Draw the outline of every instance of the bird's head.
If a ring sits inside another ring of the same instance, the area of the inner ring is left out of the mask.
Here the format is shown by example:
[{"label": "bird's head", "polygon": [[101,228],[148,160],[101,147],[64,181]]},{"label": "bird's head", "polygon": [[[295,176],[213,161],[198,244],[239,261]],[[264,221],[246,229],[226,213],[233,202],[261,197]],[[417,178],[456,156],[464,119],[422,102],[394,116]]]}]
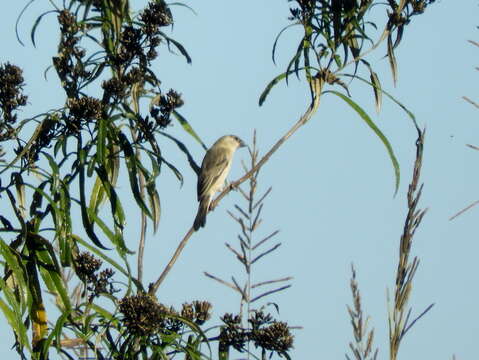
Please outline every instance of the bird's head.
[{"label": "bird's head", "polygon": [[221,137],[217,142],[224,146],[226,146],[235,148],[246,147],[246,145],[238,136],[232,135],[228,135]]}]

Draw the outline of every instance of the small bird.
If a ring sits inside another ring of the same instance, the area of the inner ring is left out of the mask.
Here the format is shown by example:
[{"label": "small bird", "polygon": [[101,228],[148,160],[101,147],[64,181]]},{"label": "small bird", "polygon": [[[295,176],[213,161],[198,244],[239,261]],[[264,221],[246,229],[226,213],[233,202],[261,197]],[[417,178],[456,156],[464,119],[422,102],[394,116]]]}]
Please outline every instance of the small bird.
[{"label": "small bird", "polygon": [[199,204],[198,210],[193,227],[196,232],[200,227],[204,227],[206,223],[206,216],[209,210],[211,201],[215,193],[221,191],[224,185],[227,176],[231,167],[233,156],[237,148],[246,146],[244,142],[238,137],[233,135],[225,135],[217,140],[209,150],[207,151],[203,160],[197,185],[197,193]]}]

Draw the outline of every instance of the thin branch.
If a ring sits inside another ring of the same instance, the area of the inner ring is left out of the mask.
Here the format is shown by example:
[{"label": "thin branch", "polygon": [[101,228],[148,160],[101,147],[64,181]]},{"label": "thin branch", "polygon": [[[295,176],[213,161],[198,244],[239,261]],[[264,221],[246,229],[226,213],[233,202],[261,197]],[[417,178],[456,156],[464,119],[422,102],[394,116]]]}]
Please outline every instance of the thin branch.
[{"label": "thin branch", "polygon": [[479,147],[475,146],[476,145],[467,144],[465,145],[475,150],[478,150],[479,152]]},{"label": "thin branch", "polygon": [[234,253],[239,261],[244,264],[246,260],[244,255],[242,255],[233,248],[230,244],[226,243],[225,244],[225,245],[230,251]]},{"label": "thin branch", "polygon": [[312,86],[315,90],[314,98],[308,109],[284,136],[279,139],[274,145],[250,171],[237,180],[233,182],[217,196],[210,206],[210,212],[216,207],[223,197],[225,197],[231,190],[235,188],[255,174],[269,159],[279,148],[284,142],[288,139],[303,125],[308,121],[317,110],[319,106],[322,84],[322,79],[316,79],[311,80]]},{"label": "thin branch", "polygon": [[[419,315],[405,328],[402,334],[403,337],[412,327],[417,321],[423,317],[426,313],[430,311],[435,304],[433,303],[432,303]],[[407,320],[406,323],[407,325]]]},{"label": "thin branch", "polygon": [[253,209],[253,210],[256,209],[256,208],[259,204],[263,202],[263,201],[268,195],[271,192],[272,188],[271,186],[260,199],[254,204]]},{"label": "thin branch", "polygon": [[227,212],[235,221],[239,223],[240,221],[240,219],[233,214],[230,210],[227,210]]},{"label": "thin branch", "polygon": [[249,220],[249,215],[239,206],[235,204],[234,206],[243,216],[244,217]]},{"label": "thin branch", "polygon": [[478,104],[472,100],[465,96],[461,97],[466,101],[468,102],[477,108],[479,108],[479,104]]},{"label": "thin branch", "polygon": [[256,257],[251,261],[251,264],[253,264],[260,259],[266,255],[272,252],[281,246],[281,243],[278,243],[268,250],[267,250]]},{"label": "thin branch", "polygon": [[470,209],[478,204],[479,204],[479,200],[478,200],[476,201],[475,201],[471,204],[457,213],[451,217],[450,216],[449,221],[453,220],[454,219]]},{"label": "thin branch", "polygon": [[245,292],[245,289],[241,289],[239,285],[234,277],[232,277],[233,282],[239,292],[241,293],[242,297],[245,301],[249,301],[249,298]]},{"label": "thin branch", "polygon": [[284,278],[273,280],[266,281],[254,284],[253,286],[252,284],[252,288],[254,288],[258,287],[275,283],[289,281],[293,279],[293,277],[286,277]]},{"label": "thin branch", "polygon": [[240,293],[241,295],[241,292],[237,287],[230,283],[217,277],[213,275],[208,273],[209,272],[204,272],[204,275],[226,286]]},{"label": "thin branch", "polygon": [[269,291],[268,291],[262,294],[257,296],[251,300],[251,303],[256,302],[254,301],[258,300],[263,297],[269,295],[286,289],[291,287],[292,285],[291,284]]},{"label": "thin branch", "polygon": [[262,240],[260,241],[255,245],[254,245],[252,249],[254,250],[261,245],[279,233],[279,230],[277,230],[275,231],[271,234]]},{"label": "thin branch", "polygon": [[170,260],[159,277],[155,282],[150,284],[149,289],[149,294],[155,294],[163,281],[176,262],[182,251],[186,245],[189,239],[195,231],[193,227],[191,227],[185,236],[181,241]]},{"label": "thin branch", "polygon": [[247,193],[246,195],[246,192],[240,187],[237,188],[237,189],[243,196],[247,201],[249,201],[249,197]]},{"label": "thin branch", "polygon": [[[290,137],[315,114],[319,106],[323,80],[318,78],[311,79],[311,86],[313,89],[314,95],[311,103],[307,110],[285,135],[278,140],[273,146],[253,168],[239,179],[230,184],[226,189],[221,192],[211,204],[209,210],[212,211],[225,196],[233,189],[237,187],[255,174],[269,159],[281,146]],[[149,294],[155,294],[169,272],[174,265],[189,239],[195,231],[192,226],[178,246],[175,252],[170,260],[157,280],[149,286]]]}]

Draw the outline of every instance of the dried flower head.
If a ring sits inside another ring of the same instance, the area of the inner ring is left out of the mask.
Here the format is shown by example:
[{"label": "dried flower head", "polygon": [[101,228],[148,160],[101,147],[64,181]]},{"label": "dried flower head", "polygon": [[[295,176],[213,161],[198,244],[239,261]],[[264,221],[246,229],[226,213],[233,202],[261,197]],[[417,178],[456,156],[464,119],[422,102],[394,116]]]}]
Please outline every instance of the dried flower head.
[{"label": "dried flower head", "polygon": [[112,269],[108,268],[97,274],[102,264],[102,261],[96,258],[89,252],[81,252],[75,259],[75,269],[78,277],[86,284],[86,288],[89,292],[89,301],[91,302],[94,298],[99,296],[102,294],[113,294],[118,291],[113,285],[113,277],[115,273]]},{"label": "dried flower head", "polygon": [[181,316],[200,325],[204,324],[204,323],[211,318],[211,313],[212,304],[206,301],[200,301],[196,300],[191,303],[184,303],[181,312]]},{"label": "dried flower head", "polygon": [[171,122],[171,113],[177,108],[181,107],[184,103],[181,97],[181,94],[172,89],[170,89],[166,95],[159,96],[157,101],[151,105],[153,105],[150,110],[150,115],[156,120],[156,124],[161,128],[167,127]]},{"label": "dried flower head", "polygon": [[122,32],[120,40],[121,45],[120,52],[118,60],[121,63],[128,63],[132,61],[136,57],[144,57],[142,45],[142,34],[141,30],[132,26],[125,26]]},{"label": "dried flower head", "polygon": [[220,350],[224,351],[226,349],[231,346],[240,352],[244,351],[245,342],[248,340],[248,332],[242,328],[241,323],[241,317],[238,315],[234,315],[227,313],[220,319],[225,323],[226,326],[222,326],[219,337],[219,342]]},{"label": "dried flower head", "polygon": [[113,277],[115,273],[112,269],[108,268],[99,273],[98,275],[91,278],[87,287],[90,292],[89,300],[91,301],[94,297],[98,297],[102,294],[113,294],[120,290],[115,289],[113,285]]},{"label": "dried flower head", "polygon": [[58,20],[61,27],[61,30],[62,34],[69,33],[69,34],[73,34],[77,32],[78,31],[78,27],[75,16],[69,11],[69,10],[65,9],[59,12],[58,16]]},{"label": "dried flower head", "polygon": [[273,317],[269,314],[262,311],[253,310],[253,313],[248,320],[248,321],[251,325],[252,329],[254,330],[258,329],[263,326],[269,324],[273,321]]},{"label": "dried flower head", "polygon": [[13,112],[21,106],[25,106],[27,101],[27,96],[23,95],[22,92],[24,84],[23,72],[20,68],[9,63],[0,65],[0,106],[3,117],[3,121],[0,121],[0,140],[7,140],[3,137],[10,138],[4,135],[13,135],[8,125],[16,122],[17,116]]},{"label": "dried flower head", "polygon": [[141,293],[136,295],[123,298],[119,304],[119,310],[123,315],[123,321],[130,333],[139,336],[149,336],[159,331],[162,326],[163,326],[165,317],[170,311],[163,305],[157,302],[155,298],[147,294]]},{"label": "dried flower head", "polygon": [[102,115],[102,105],[101,101],[97,99],[92,97],[85,96],[78,99],[69,99],[67,106],[69,110],[69,121],[68,125],[71,130],[76,131],[81,130],[83,124],[87,124],[92,121],[100,119]]},{"label": "dried flower head", "polygon": [[102,261],[96,258],[90,253],[85,251],[79,254],[75,259],[75,269],[78,276],[82,281],[88,281],[94,276],[95,272],[99,270],[102,264]]},{"label": "dried flower head", "polygon": [[144,25],[144,30],[147,35],[152,35],[157,33],[160,27],[171,25],[173,22],[173,18],[171,12],[166,3],[162,0],[156,1],[149,2],[148,7],[141,13],[140,18]]},{"label": "dried flower head", "polygon": [[125,82],[117,78],[112,78],[108,80],[107,80],[102,83],[102,89],[103,87],[105,93],[104,98],[104,99],[108,99],[112,98],[117,99],[121,99],[125,94],[126,86]]},{"label": "dried flower head", "polygon": [[266,327],[256,330],[252,332],[252,338],[256,347],[260,347],[266,350],[273,351],[280,353],[288,352],[293,346],[293,337],[290,332],[287,323],[283,322],[274,322]]}]

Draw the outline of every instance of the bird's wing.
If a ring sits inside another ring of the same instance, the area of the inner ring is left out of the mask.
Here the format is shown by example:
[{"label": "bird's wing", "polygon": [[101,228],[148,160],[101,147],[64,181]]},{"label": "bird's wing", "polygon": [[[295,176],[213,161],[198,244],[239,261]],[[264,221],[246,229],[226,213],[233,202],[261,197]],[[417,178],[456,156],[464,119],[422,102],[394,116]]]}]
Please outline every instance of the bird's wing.
[{"label": "bird's wing", "polygon": [[209,194],[207,193],[212,189],[212,185],[216,185],[216,183],[221,176],[228,167],[228,158],[226,155],[216,156],[208,156],[212,154],[207,154],[204,159],[203,162],[200,175],[197,186],[198,201],[204,196]]}]

